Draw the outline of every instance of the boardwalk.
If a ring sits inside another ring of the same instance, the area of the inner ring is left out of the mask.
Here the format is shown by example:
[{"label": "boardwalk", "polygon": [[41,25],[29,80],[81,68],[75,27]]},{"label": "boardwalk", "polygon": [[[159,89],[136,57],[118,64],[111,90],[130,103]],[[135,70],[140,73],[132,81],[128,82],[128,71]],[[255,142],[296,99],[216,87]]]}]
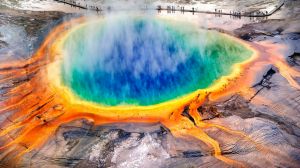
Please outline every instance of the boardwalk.
[{"label": "boardwalk", "polygon": [[[167,5],[161,6],[163,5],[158,5],[155,7],[150,7],[144,6],[146,7],[141,7],[141,9],[146,10],[156,10],[160,12],[161,11],[166,11],[169,13],[180,12],[185,13],[183,12],[200,13],[212,14],[223,15],[229,15],[241,17],[265,17],[270,16],[280,9],[284,4],[286,0],[280,0],[277,5],[275,5],[273,9],[268,11],[266,10],[262,11],[256,10],[258,11],[245,12],[235,11],[233,10],[229,12],[225,12],[224,13],[222,9],[216,9],[213,11],[209,11],[197,10],[197,8],[192,6],[177,6]],[[97,4],[91,5],[83,4],[70,0],[53,0],[55,1],[76,7],[82,9],[97,11],[107,10],[111,10],[111,7],[109,6],[104,7]],[[122,9],[118,9],[116,10],[120,10]]]},{"label": "boardwalk", "polygon": [[168,6],[170,5],[164,6],[158,5],[156,9],[156,10],[163,11],[176,11],[183,12],[202,13],[211,14],[224,15],[228,15],[246,17],[265,17],[270,16],[280,9],[284,4],[285,2],[285,0],[280,0],[278,3],[272,10],[268,11],[259,11],[245,12],[235,11],[233,10],[229,12],[224,12],[220,9],[215,9],[215,11],[205,11],[197,10],[197,8],[193,7],[188,8],[185,6],[181,6],[176,8],[175,6]]},{"label": "boardwalk", "polygon": [[83,9],[88,9],[87,6],[83,6],[79,4],[77,4],[71,1],[65,0],[53,0],[55,1],[66,4],[70,5],[74,7],[77,7]]}]

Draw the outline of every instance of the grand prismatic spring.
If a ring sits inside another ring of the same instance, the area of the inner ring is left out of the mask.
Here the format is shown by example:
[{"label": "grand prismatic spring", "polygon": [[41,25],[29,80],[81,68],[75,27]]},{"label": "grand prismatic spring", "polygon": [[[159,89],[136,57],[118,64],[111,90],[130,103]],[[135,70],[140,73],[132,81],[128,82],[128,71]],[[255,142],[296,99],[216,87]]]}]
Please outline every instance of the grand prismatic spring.
[{"label": "grand prismatic spring", "polygon": [[[253,36],[250,41],[239,38],[246,36],[234,34],[218,23],[200,21],[194,15],[194,7],[191,14],[182,14],[156,12],[128,11],[111,12],[111,6],[106,14],[97,14],[100,8],[80,1],[79,7],[98,11],[87,14],[79,14],[65,17],[51,25],[47,25],[48,30],[28,58],[22,59],[7,59],[0,62],[0,113],[1,117],[0,144],[0,167],[73,167],[85,167],[89,165],[96,167],[149,167],[153,164],[159,167],[261,167],[268,165],[275,167],[299,167],[299,142],[297,118],[288,122],[283,119],[278,119],[279,127],[271,125],[279,118],[277,114],[268,114],[268,108],[286,117],[284,113],[295,114],[287,109],[299,111],[299,105],[290,101],[298,101],[298,96],[289,99],[292,93],[298,95],[300,88],[299,81],[300,73],[296,57],[293,67],[284,54],[291,51],[291,47],[285,43],[276,41],[270,36]],[[279,101],[274,105],[276,97],[281,97],[276,93],[264,93],[280,86],[283,80],[282,86],[290,89],[281,89],[291,107],[280,105]],[[118,140],[102,140],[98,145],[94,139],[112,138],[116,130],[129,130],[133,127],[135,131],[117,134],[123,137]],[[104,128],[113,126],[108,132],[93,134],[93,128]],[[287,136],[287,133],[271,131],[286,130],[289,135],[288,145],[276,136]],[[129,146],[133,135],[144,131],[133,146]],[[155,131],[145,131],[155,124],[167,132]],[[74,125],[75,132],[67,129],[59,138],[61,131],[70,123]],[[91,126],[83,136],[77,129],[85,129],[85,123]],[[104,142],[118,143],[105,151]],[[251,117],[260,117],[268,121],[251,121]],[[177,158],[200,158],[200,160],[177,160],[173,162]],[[68,3],[60,10],[69,9]],[[245,30],[236,28],[235,33]],[[13,9],[4,8],[3,13]],[[67,162],[61,161],[68,156]],[[72,154],[73,147],[78,145]],[[60,141],[65,142],[59,147]],[[277,148],[276,144],[284,145]],[[111,156],[110,162],[105,161]],[[59,2],[53,2],[61,7]],[[146,146],[140,147],[146,141]],[[291,122],[292,127],[286,126]],[[245,27],[247,35],[249,30]],[[123,140],[126,145],[122,146]]]}]

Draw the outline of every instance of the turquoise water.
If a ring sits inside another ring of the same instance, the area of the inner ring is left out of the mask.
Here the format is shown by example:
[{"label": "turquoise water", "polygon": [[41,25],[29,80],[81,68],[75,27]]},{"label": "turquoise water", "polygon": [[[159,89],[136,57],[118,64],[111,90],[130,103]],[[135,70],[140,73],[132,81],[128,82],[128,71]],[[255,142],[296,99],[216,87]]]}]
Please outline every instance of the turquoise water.
[{"label": "turquoise water", "polygon": [[232,69],[233,64],[243,61],[251,56],[251,51],[247,50],[244,46],[214,31],[202,30],[191,24],[186,23],[169,21],[151,17],[131,17],[123,17],[107,18],[102,21],[91,23],[84,26],[71,33],[64,44],[64,61],[62,69],[62,76],[64,84],[71,88],[74,93],[84,100],[95,102],[104,105],[113,106],[122,104],[141,105],[143,106],[156,104],[170,100],[209,86],[216,80],[222,76],[230,73]]}]

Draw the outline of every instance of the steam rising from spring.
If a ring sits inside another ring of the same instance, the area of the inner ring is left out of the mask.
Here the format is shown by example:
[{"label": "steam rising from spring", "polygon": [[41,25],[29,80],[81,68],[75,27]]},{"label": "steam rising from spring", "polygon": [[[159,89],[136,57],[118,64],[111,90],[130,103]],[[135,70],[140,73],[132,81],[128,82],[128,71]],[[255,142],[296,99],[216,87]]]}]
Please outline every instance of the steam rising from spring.
[{"label": "steam rising from spring", "polygon": [[217,79],[221,76],[229,73],[232,65],[237,62],[244,60],[251,55],[244,47],[227,39],[218,33],[198,29],[195,25],[156,18],[151,16],[121,15],[107,17],[82,26],[73,31],[65,42],[64,47],[63,81],[81,98],[107,105],[129,104],[148,105],[155,104],[182,96],[202,88],[208,87]]}]

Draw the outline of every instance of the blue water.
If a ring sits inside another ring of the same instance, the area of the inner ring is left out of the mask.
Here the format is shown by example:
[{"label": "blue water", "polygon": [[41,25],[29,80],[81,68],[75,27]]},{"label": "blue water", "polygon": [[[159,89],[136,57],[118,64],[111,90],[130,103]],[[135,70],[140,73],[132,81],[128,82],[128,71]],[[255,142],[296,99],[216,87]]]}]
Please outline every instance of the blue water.
[{"label": "blue water", "polygon": [[102,22],[89,24],[79,29],[71,34],[66,41],[64,47],[65,52],[64,65],[62,68],[64,83],[68,86],[82,99],[106,105],[112,106],[121,104],[150,105],[159,103],[170,100],[209,86],[217,79],[221,76],[230,73],[232,65],[248,58],[252,54],[246,48],[223,36],[216,32],[211,32],[199,29],[193,25],[184,25],[148,17],[142,18],[131,17],[126,19],[122,18],[108,19]]}]

